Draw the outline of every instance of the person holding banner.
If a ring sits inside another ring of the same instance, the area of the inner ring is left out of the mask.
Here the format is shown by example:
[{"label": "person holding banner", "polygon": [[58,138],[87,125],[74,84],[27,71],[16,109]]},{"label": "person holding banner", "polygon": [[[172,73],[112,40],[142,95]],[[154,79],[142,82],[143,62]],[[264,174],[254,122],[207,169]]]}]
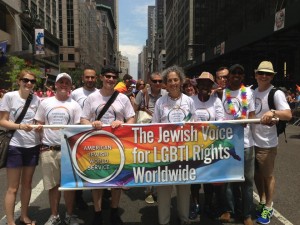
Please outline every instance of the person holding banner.
[{"label": "person holding banner", "polygon": [[[231,222],[231,216],[235,214],[239,210],[242,212],[243,220],[245,225],[253,225],[253,222],[251,218],[252,213],[253,197],[254,164],[254,142],[249,124],[246,124],[244,128],[244,173],[245,181],[240,183],[227,183],[225,187],[225,195],[226,199],[225,204],[225,212],[221,215],[220,220],[222,222]],[[250,88],[246,88],[242,83],[245,75],[245,71],[243,66],[239,64],[235,64],[229,68],[228,85],[223,92],[222,101],[225,113],[225,120],[245,119],[249,118],[251,119],[255,118],[255,108],[253,94],[252,90]],[[236,200],[233,195],[233,186],[237,186],[241,190],[242,206],[237,206],[242,209],[235,209]],[[242,151],[242,149],[237,149],[237,151]]]},{"label": "person holding banner", "polygon": [[[182,68],[175,65],[170,67],[166,69],[162,72],[162,79],[165,84],[167,89],[170,92],[158,99],[155,105],[152,121],[152,123],[180,123],[189,121],[193,118],[195,111],[193,99],[186,95],[181,92],[181,87],[185,77],[184,73]],[[173,186],[171,185],[166,185],[157,187],[158,201],[158,210],[159,224],[164,225],[169,224],[170,220],[171,197]],[[181,224],[189,224],[189,216],[190,194],[190,185],[176,185],[177,197],[177,206],[178,214]]]},{"label": "person holding banner", "polygon": [[[20,224],[36,224],[28,216],[28,206],[30,201],[32,186],[32,179],[35,169],[38,164],[39,159],[40,139],[40,135],[32,129],[31,124],[34,124],[34,116],[40,103],[40,99],[35,95],[31,94],[36,82],[36,74],[28,70],[22,70],[18,76],[18,80],[19,90],[6,93],[1,101],[0,108],[0,124],[1,128],[15,131],[9,145],[8,152],[8,156],[6,164],[7,180],[7,190],[4,201],[5,211],[8,225],[15,225],[15,221],[14,216],[16,196],[21,183],[21,194],[20,192],[21,205]],[[31,96],[32,98],[20,124],[16,123],[17,118],[21,115],[22,110],[25,106],[27,101]]]},{"label": "person holding banner", "polygon": [[[150,75],[150,77],[149,81],[150,87],[148,88],[144,88],[139,91],[135,99],[134,108],[137,115],[137,123],[139,123],[139,111],[144,111],[149,114],[149,121],[145,120],[141,120],[140,124],[141,123],[150,123],[152,118],[151,118],[153,114],[156,101],[162,96],[167,94],[166,90],[162,89],[162,78],[160,73],[159,72],[155,72]],[[154,196],[153,196],[156,191],[156,188],[152,186],[147,186],[145,192],[146,196],[145,200],[148,204],[152,204],[156,201],[154,201]]]},{"label": "person holding banner", "polygon": [[[192,99],[194,100],[195,108],[195,115],[194,120],[195,122],[202,121],[220,121],[224,120],[224,111],[222,103],[220,99],[216,95],[212,95],[213,86],[215,85],[213,75],[208,72],[204,72],[197,78],[196,78],[198,90],[198,95],[193,96]],[[204,206],[205,213],[213,217],[212,201],[213,203],[213,195],[215,187],[213,184],[204,184],[205,205]],[[199,205],[193,205],[194,211],[191,211],[190,216],[191,219],[195,219],[198,213],[200,213]],[[217,192],[218,203],[220,204],[220,192],[221,191]],[[199,189],[198,194],[199,196]]]},{"label": "person holding banner", "polygon": [[[134,110],[129,99],[126,95],[121,93],[115,92],[114,87],[117,81],[118,77],[118,71],[115,67],[111,66],[105,66],[101,72],[100,78],[103,83],[103,87],[99,90],[89,95],[86,100],[83,109],[83,113],[81,117],[81,124],[90,124],[96,129],[101,129],[103,125],[111,125],[112,128],[116,128],[120,126],[125,122],[126,123],[131,124],[135,122],[135,115]],[[118,188],[112,188],[111,191],[112,198],[111,201],[111,209],[110,220],[112,225],[122,225],[123,222],[118,214],[118,207],[122,189]],[[93,197],[95,214],[94,216],[93,225],[103,225],[102,210],[102,201],[103,189],[93,189],[92,192]],[[104,113],[102,110],[112,96],[116,96],[114,100],[110,100],[111,104]],[[102,118],[98,118],[100,113],[102,114]]]},{"label": "person holding banner", "polygon": [[[44,189],[48,191],[51,211],[51,215],[45,225],[53,225],[60,224],[61,220],[59,215],[58,208],[61,196],[61,193],[58,188],[59,188],[61,180],[61,138],[60,131],[55,128],[50,129],[46,127],[43,132],[41,152],[40,154],[43,177]],[[82,112],[80,105],[69,96],[72,85],[72,78],[66,73],[61,73],[57,75],[55,85],[56,91],[56,95],[43,100],[36,113],[35,118],[39,125],[72,125],[80,123],[80,116]],[[75,195],[75,191],[64,191],[64,198],[66,206],[66,215],[64,221],[66,225],[79,225],[77,218],[73,214],[73,208]]]},{"label": "person holding banner", "polygon": [[274,169],[275,160],[277,152],[278,140],[276,126],[274,126],[273,118],[277,118],[288,121],[292,118],[292,114],[284,93],[280,90],[275,91],[274,96],[273,95],[275,108],[270,108],[268,101],[268,97],[273,87],[271,83],[275,74],[272,63],[269,61],[262,61],[255,71],[255,79],[257,80],[258,86],[254,92],[256,107],[256,117],[261,119],[261,124],[253,124],[253,135],[255,142],[255,154],[257,167],[255,169],[255,181],[260,199],[260,201],[256,209],[257,219],[257,223],[266,224],[270,223],[270,219],[273,214],[273,195],[275,186]]},{"label": "person holding banner", "polygon": [[[71,92],[71,98],[73,99],[80,104],[81,108],[83,108],[84,104],[85,101],[88,96],[89,95],[97,91],[96,85],[97,77],[95,69],[87,68],[83,71],[82,80],[83,86],[79,88],[78,88]],[[78,189],[75,193],[75,200],[77,208],[83,210],[88,208],[87,204],[83,199],[82,195],[83,191]]]}]

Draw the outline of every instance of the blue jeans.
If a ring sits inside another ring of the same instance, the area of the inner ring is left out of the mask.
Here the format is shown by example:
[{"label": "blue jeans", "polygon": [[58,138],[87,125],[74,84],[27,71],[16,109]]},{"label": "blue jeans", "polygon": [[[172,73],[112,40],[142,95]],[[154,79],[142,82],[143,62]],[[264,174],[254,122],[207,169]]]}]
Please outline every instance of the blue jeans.
[{"label": "blue jeans", "polygon": [[255,161],[254,147],[244,148],[244,172],[245,180],[244,182],[230,183],[226,183],[224,188],[225,194],[224,211],[229,213],[235,214],[237,210],[241,212],[243,217],[246,218],[251,217],[252,212],[253,200],[253,191],[254,169],[254,159]]}]

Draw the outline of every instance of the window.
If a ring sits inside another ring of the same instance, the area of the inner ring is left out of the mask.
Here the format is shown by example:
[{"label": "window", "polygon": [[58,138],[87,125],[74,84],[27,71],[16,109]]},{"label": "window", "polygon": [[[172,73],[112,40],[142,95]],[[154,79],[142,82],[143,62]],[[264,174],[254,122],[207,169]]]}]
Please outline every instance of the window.
[{"label": "window", "polygon": [[74,61],[75,59],[75,58],[74,54],[68,54],[68,61]]}]

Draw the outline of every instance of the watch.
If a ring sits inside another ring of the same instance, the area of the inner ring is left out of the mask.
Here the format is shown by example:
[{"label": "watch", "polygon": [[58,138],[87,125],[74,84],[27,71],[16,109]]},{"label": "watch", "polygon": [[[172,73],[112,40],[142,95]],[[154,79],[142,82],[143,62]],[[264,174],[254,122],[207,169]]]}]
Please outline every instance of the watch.
[{"label": "watch", "polygon": [[273,116],[273,118],[276,118],[276,114],[274,113],[277,112],[273,109],[269,110],[272,112]]}]

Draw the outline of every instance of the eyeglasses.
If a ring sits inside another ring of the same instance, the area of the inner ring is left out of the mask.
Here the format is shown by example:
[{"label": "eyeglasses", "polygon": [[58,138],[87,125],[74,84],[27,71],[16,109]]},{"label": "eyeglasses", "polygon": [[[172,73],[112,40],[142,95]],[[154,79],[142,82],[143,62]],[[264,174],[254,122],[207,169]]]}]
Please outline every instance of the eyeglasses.
[{"label": "eyeglasses", "polygon": [[31,82],[31,84],[35,84],[36,82],[36,80],[35,79],[21,78],[23,79],[19,79],[21,80],[25,83]]},{"label": "eyeglasses", "polygon": [[232,71],[231,74],[236,75],[243,75],[245,73],[241,71]]},{"label": "eyeglasses", "polygon": [[273,73],[265,72],[261,71],[258,71],[257,74],[262,76],[263,75],[270,76],[275,75]]},{"label": "eyeglasses", "polygon": [[118,79],[118,77],[117,76],[109,75],[104,75],[104,77],[108,79],[113,78],[114,79]]},{"label": "eyeglasses", "polygon": [[162,83],[162,80],[150,80],[154,83]]},{"label": "eyeglasses", "polygon": [[229,78],[226,76],[218,76],[217,79],[220,80],[227,80]]}]

